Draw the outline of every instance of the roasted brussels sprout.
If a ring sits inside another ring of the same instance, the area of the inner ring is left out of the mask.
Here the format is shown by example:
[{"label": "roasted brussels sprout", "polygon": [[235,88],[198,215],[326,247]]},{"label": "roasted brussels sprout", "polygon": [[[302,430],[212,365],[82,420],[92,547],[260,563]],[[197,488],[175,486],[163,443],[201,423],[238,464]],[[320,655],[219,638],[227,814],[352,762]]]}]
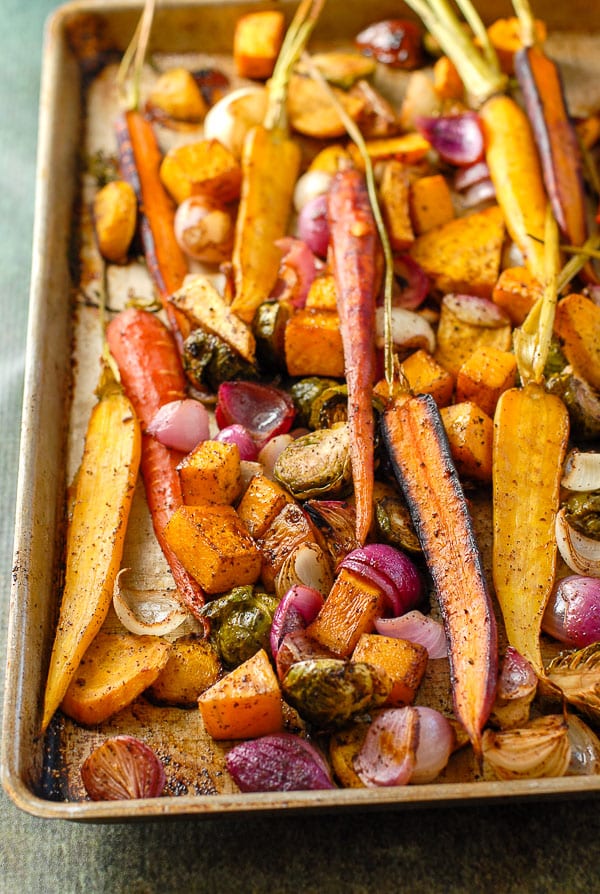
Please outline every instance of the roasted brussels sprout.
[{"label": "roasted brussels sprout", "polygon": [[590,538],[600,540],[600,492],[577,492],[570,495],[565,504],[565,519],[571,527]]},{"label": "roasted brussels sprout", "polygon": [[600,394],[587,382],[575,374],[571,367],[566,367],[562,372],[549,378],[547,384],[548,390],[562,398],[568,410],[571,426],[571,433],[574,440],[588,441],[600,438]]},{"label": "roasted brussels sprout", "polygon": [[220,384],[226,381],[238,379],[257,379],[257,372],[256,368],[235,351],[223,340],[217,336],[199,328],[192,331],[186,339],[183,348],[183,361],[184,369],[189,380],[195,387],[202,388],[207,386],[213,391],[217,391]]},{"label": "roasted brussels sprout", "polygon": [[341,727],[356,715],[373,709],[383,704],[391,691],[391,681],[384,672],[366,663],[333,658],[314,658],[293,663],[281,683],[284,695],[303,718],[323,729],[335,729]]},{"label": "roasted brussels sprout", "polygon": [[290,392],[297,410],[297,424],[303,426],[309,426],[309,420],[313,404],[316,399],[322,392],[328,388],[333,387],[339,384],[335,379],[316,377],[306,377],[295,382],[290,388]]},{"label": "roasted brussels sprout", "polygon": [[568,362],[561,348],[559,340],[556,336],[552,336],[544,369],[544,376],[547,378],[562,372],[567,365]]},{"label": "roasted brussels sprout", "polygon": [[421,552],[420,544],[414,528],[408,507],[403,497],[395,488],[380,482],[376,482],[374,495],[375,509],[375,540],[387,543],[414,554]]},{"label": "roasted brussels sprout", "polygon": [[313,401],[308,424],[311,429],[329,428],[338,423],[347,421],[348,411],[347,412],[348,394],[347,384],[336,384],[324,389]]},{"label": "roasted brussels sprout", "polygon": [[341,424],[331,429],[323,429],[311,432],[294,440],[279,456],[273,470],[274,477],[295,497],[300,500],[327,495],[330,497],[343,496],[352,489],[352,477],[349,447],[349,432],[346,424]]},{"label": "roasted brussels sprout", "polygon": [[253,656],[261,649],[269,650],[269,638],[271,626],[278,599],[249,585],[235,588],[228,593],[206,604],[202,610],[202,614],[211,621],[210,639],[224,663],[231,667],[237,666]]},{"label": "roasted brussels sprout", "polygon": [[290,304],[284,301],[271,300],[262,303],[258,308],[253,323],[253,331],[256,341],[257,358],[261,368],[267,371],[286,371],[284,342],[285,328],[292,312]]}]

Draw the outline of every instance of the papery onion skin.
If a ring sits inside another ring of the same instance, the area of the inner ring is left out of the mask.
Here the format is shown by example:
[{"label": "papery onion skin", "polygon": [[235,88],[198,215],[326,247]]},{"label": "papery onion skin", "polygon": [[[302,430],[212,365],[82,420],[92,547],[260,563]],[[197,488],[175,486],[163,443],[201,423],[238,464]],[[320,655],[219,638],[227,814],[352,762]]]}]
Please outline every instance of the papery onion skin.
[{"label": "papery onion skin", "polygon": [[447,639],[443,625],[416,609],[414,609],[404,614],[393,618],[378,618],[375,622],[375,629],[382,635],[400,638],[424,646],[427,650],[430,659],[439,659],[448,657]]},{"label": "papery onion skin", "polygon": [[202,441],[209,438],[209,418],[207,409],[197,400],[186,398],[164,404],[156,413],[147,428],[147,432],[153,436],[165,446],[188,454]]},{"label": "papery onion skin", "polygon": [[507,780],[558,777],[565,775],[570,762],[571,750],[568,734],[568,727],[562,715],[546,715],[533,720],[522,727],[498,732],[489,729],[485,731],[482,740],[484,761],[487,766],[498,779]]},{"label": "papery onion skin", "polygon": [[552,637],[570,646],[580,648],[600,641],[600,578],[572,575],[558,581],[552,592],[542,620],[542,629]]},{"label": "papery onion skin", "polygon": [[473,112],[467,112],[456,115],[435,117],[417,116],[414,123],[417,129],[431,144],[442,160],[457,166],[468,166],[480,161],[484,153],[484,138],[479,116]]},{"label": "papery onion skin", "polygon": [[166,785],[166,774],[162,763],[152,749],[140,740],[128,735],[120,735],[109,739],[92,751],[81,767],[81,775],[84,786],[90,798],[95,801],[152,798],[161,796]]},{"label": "papery onion skin", "polygon": [[600,541],[582,534],[570,525],[566,518],[564,506],[556,515],[555,524],[555,532],[558,549],[566,565],[578,575],[600,577]]},{"label": "papery onion skin", "polygon": [[335,789],[329,769],[322,756],[313,745],[298,736],[288,733],[280,733],[249,741],[242,742],[232,748],[226,756],[226,766],[242,792],[266,792]]},{"label": "papery onion skin", "polygon": [[523,725],[528,722],[530,715],[530,706],[536,694],[538,682],[538,678],[531,663],[526,659],[512,646],[507,646],[499,677],[495,700],[490,717],[491,723],[501,729],[512,729]]},{"label": "papery onion skin", "polygon": [[387,544],[368,544],[349,553],[338,566],[338,570],[346,568],[378,585],[383,591],[388,608],[395,617],[402,614],[419,605],[423,595],[423,583],[420,573],[412,561],[401,551]]}]

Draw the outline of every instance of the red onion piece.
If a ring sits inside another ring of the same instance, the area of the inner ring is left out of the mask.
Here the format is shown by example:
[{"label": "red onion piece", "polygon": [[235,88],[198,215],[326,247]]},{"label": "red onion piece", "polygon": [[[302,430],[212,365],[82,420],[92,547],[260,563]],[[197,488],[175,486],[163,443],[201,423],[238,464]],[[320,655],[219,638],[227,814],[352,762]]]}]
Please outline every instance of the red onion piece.
[{"label": "red onion piece", "polygon": [[443,297],[442,302],[460,321],[484,328],[500,328],[510,324],[510,320],[504,311],[491,300],[477,296],[457,293],[448,293]]},{"label": "red onion piece", "polygon": [[370,725],[361,748],[354,762],[355,770],[363,782],[369,787],[407,785],[415,769],[417,748],[419,740],[419,715],[413,707],[384,710]]},{"label": "red onion piece", "polygon": [[244,426],[259,448],[268,440],[276,435],[288,432],[291,428],[295,415],[295,408],[292,398],[284,391],[271,386],[254,382],[238,381],[224,382],[219,386],[215,411],[215,419],[220,429],[235,424],[240,424]]},{"label": "red onion piece", "polygon": [[242,742],[232,748],[226,756],[226,766],[242,792],[266,792],[335,789],[328,766],[320,753],[310,742],[290,733],[281,733],[274,735],[264,736],[254,740]]},{"label": "red onion piece", "polygon": [[537,676],[530,662],[526,659],[512,646],[507,646],[498,681],[497,698],[505,701],[513,700],[527,694],[533,688],[537,686]]},{"label": "red onion piece", "polygon": [[187,398],[164,404],[155,414],[147,428],[147,432],[152,435],[165,446],[189,454],[200,442],[209,439],[209,417],[206,408],[197,400]]},{"label": "red onion piece", "polygon": [[375,622],[375,628],[379,634],[406,640],[426,647],[430,659],[446,658],[448,654],[447,641],[443,625],[432,618],[415,609],[401,616],[392,618],[378,618]]},{"label": "red onion piece", "polygon": [[393,295],[393,306],[400,307],[410,310],[415,310],[423,303],[430,289],[430,281],[421,266],[409,255],[401,254],[394,257],[394,274],[397,287]]},{"label": "red onion piece", "polygon": [[129,735],[119,735],[108,739],[92,751],[83,764],[80,771],[84,786],[90,798],[94,801],[132,799],[158,797],[162,794],[166,783],[166,777],[163,764],[151,748],[142,741]]},{"label": "red onion piece", "polygon": [[281,453],[292,443],[294,439],[290,433],[276,435],[268,439],[262,446],[258,455],[258,460],[262,465],[266,475],[272,476],[275,464]]},{"label": "red onion piece", "polygon": [[485,161],[480,161],[465,167],[460,168],[456,173],[454,179],[454,188],[459,192],[465,190],[482,181],[489,179],[490,175],[489,167]]},{"label": "red onion piece", "polygon": [[315,618],[323,604],[324,600],[322,594],[314,588],[298,584],[293,586],[284,594],[275,611],[271,627],[270,638],[270,644],[272,655],[276,658],[282,641],[286,634],[295,630],[304,629]]},{"label": "red onion piece", "polygon": [[350,552],[341,562],[338,569],[345,568],[375,583],[383,592],[388,608],[394,616],[401,615],[418,605],[422,597],[423,587],[421,576],[413,562],[401,551],[387,544],[368,544]]},{"label": "red onion piece", "polygon": [[479,182],[468,188],[462,195],[462,207],[471,209],[478,206],[495,199],[496,191],[491,179],[487,179]]},{"label": "red onion piece", "polygon": [[460,114],[447,116],[417,116],[414,123],[417,129],[431,144],[443,161],[458,166],[466,166],[471,165],[483,158],[484,150],[484,138],[479,116],[475,113],[469,111]]},{"label": "red onion piece", "polygon": [[239,451],[241,460],[245,461],[256,462],[258,455],[258,450],[255,442],[245,427],[239,424],[235,424],[222,428],[216,435],[214,440],[225,443],[236,444]]},{"label": "red onion piece", "polygon": [[[285,634],[279,645],[276,658],[276,666],[278,678],[282,681],[292,665],[301,661],[317,658],[329,658],[334,657],[331,652],[306,633],[304,627],[300,627]],[[297,611],[297,617],[301,614]]]},{"label": "red onion piece", "polygon": [[310,247],[305,241],[291,237],[285,237],[276,241],[276,245],[282,252],[282,258],[280,264],[277,280],[270,297],[284,301],[288,301],[297,309],[304,307],[310,287],[316,275],[316,268],[315,257]]},{"label": "red onion piece", "polygon": [[326,258],[329,242],[329,226],[327,214],[327,197],[326,192],[312,197],[300,210],[297,220],[297,230],[298,236],[316,256],[322,259]]},{"label": "red onion piece", "polygon": [[548,602],[542,621],[542,629],[552,637],[570,646],[581,648],[600,641],[600,578],[572,575],[559,581],[555,587]]},{"label": "red onion piece", "polygon": [[410,779],[410,784],[425,784],[433,781],[446,766],[455,743],[455,733],[448,719],[435,709],[422,706],[414,706],[419,716],[419,737],[416,754],[415,768]]}]

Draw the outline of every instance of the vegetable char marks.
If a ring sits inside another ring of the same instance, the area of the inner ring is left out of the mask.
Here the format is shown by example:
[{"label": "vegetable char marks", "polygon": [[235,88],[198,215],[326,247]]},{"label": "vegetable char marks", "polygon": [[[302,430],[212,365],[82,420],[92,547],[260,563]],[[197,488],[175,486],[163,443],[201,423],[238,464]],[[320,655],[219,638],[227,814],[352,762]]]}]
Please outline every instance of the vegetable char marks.
[{"label": "vegetable char marks", "polygon": [[356,537],[363,544],[371,527],[373,498],[373,452],[374,421],[372,406],[372,392],[374,381],[374,345],[376,277],[376,227],[363,175],[353,167],[346,167],[335,174],[328,196],[328,211],[331,261],[335,279],[348,393],[348,424],[350,432],[350,450],[356,502]]}]

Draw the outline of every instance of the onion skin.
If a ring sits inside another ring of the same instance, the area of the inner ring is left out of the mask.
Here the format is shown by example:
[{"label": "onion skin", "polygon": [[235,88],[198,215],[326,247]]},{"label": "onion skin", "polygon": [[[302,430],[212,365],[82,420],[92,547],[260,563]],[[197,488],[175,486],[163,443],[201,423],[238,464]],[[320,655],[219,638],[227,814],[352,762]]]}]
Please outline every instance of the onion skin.
[{"label": "onion skin", "polygon": [[578,575],[572,575],[559,581],[555,586],[545,610],[542,622],[542,629],[552,637],[570,646],[581,648],[600,641],[600,579]]},{"label": "onion skin", "polygon": [[481,160],[484,154],[484,138],[479,116],[475,113],[469,111],[461,114],[449,116],[417,116],[415,123],[417,130],[429,141],[440,157],[444,161],[457,166],[470,166]]},{"label": "onion skin", "polygon": [[322,594],[314,588],[301,585],[294,585],[282,597],[275,611],[271,627],[270,644],[272,654],[275,659],[283,639],[287,633],[301,629],[305,629],[317,615],[324,602]]},{"label": "onion skin", "polygon": [[128,735],[120,735],[109,739],[93,750],[81,767],[81,777],[87,793],[92,800],[119,800],[160,797],[167,782],[163,764],[148,745],[140,740]]},{"label": "onion skin", "polygon": [[420,574],[412,561],[401,551],[387,544],[369,544],[350,552],[338,566],[338,571],[345,568],[378,585],[384,594],[388,608],[395,617],[415,607],[420,603],[423,593],[423,584]]},{"label": "onion skin", "polygon": [[242,742],[230,750],[226,757],[226,766],[242,792],[266,792],[335,789],[329,769],[317,749],[304,739],[289,733],[282,733],[275,735],[265,736],[255,740]]},{"label": "onion skin", "polygon": [[326,258],[329,242],[329,226],[327,216],[327,196],[323,193],[313,197],[303,206],[299,213],[297,223],[297,230],[298,236],[316,256],[322,259]]},{"label": "onion skin", "polygon": [[216,441],[237,445],[240,455],[240,460],[253,462],[257,461],[258,455],[258,450],[255,442],[248,431],[243,425],[237,424],[223,427],[215,437]]},{"label": "onion skin", "polygon": [[429,658],[434,659],[447,658],[448,654],[447,640],[443,624],[415,609],[394,618],[380,618],[375,621],[375,629],[382,635],[400,638],[423,646],[427,649]]}]

